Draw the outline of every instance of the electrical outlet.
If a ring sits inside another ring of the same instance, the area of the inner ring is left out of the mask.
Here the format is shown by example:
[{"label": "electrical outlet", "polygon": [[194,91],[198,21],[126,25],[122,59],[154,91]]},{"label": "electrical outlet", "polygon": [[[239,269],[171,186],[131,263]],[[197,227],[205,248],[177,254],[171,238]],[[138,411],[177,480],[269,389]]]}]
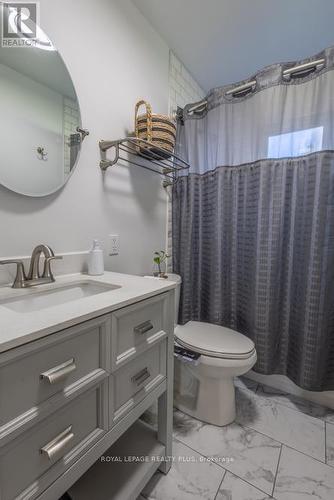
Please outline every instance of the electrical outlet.
[{"label": "electrical outlet", "polygon": [[118,255],[120,251],[120,242],[119,235],[117,234],[110,234],[109,237],[109,255]]}]

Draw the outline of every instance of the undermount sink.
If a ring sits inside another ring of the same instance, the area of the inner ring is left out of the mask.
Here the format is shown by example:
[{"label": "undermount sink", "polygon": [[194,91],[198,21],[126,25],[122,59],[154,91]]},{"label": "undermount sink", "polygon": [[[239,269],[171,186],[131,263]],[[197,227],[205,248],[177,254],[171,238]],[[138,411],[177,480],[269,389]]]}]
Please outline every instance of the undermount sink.
[{"label": "undermount sink", "polygon": [[87,280],[68,284],[61,286],[56,285],[54,288],[50,288],[43,290],[27,290],[28,293],[14,298],[13,297],[0,301],[0,305],[16,312],[22,313],[26,313],[40,310],[63,304],[83,298],[103,293],[120,288],[120,286],[116,285],[101,283],[94,281]]}]

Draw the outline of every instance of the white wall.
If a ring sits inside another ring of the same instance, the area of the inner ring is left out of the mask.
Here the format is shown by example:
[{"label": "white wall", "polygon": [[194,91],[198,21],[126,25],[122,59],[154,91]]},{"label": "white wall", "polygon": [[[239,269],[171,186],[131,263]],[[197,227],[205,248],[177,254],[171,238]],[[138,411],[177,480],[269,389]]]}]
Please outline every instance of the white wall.
[{"label": "white wall", "polygon": [[166,195],[161,185],[160,177],[135,167],[113,167],[103,176],[98,166],[99,160],[98,139],[116,139],[126,135],[128,130],[133,130],[133,117],[135,101],[143,97],[152,103],[154,111],[164,113],[168,111],[168,73],[169,51],[167,46],[129,0],[56,0],[41,0],[41,25],[60,51],[73,79],[80,102],[83,126],[89,129],[90,135],[84,142],[78,166],[70,180],[61,192],[43,199],[25,198],[0,187],[0,257],[28,255],[37,243],[46,242],[58,253],[87,250],[93,238],[101,238],[105,244],[108,233],[119,233],[121,242],[120,256],[106,258],[107,267],[115,271],[135,273],[144,273],[152,270],[152,251],[165,247]]}]

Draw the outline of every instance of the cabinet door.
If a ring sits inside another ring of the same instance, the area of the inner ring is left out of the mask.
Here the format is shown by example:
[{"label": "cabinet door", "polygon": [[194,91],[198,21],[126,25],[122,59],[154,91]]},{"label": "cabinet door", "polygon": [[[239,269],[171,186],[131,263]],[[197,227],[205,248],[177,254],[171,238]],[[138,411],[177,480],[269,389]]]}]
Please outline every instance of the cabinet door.
[{"label": "cabinet door", "polygon": [[112,425],[125,415],[149,393],[162,382],[166,379],[166,370],[167,366],[166,351],[166,339],[143,353],[130,362],[118,370],[111,376],[109,381],[110,397],[110,425]]},{"label": "cabinet door", "polygon": [[40,422],[4,447],[0,451],[0,500],[12,500],[17,497],[25,500],[35,498],[72,465],[102,437],[107,430],[108,417],[107,400],[108,392],[106,380],[103,384],[82,394],[70,403]]},{"label": "cabinet door", "polygon": [[168,293],[165,293],[121,309],[112,313],[112,368],[114,370],[147,349],[167,336],[168,328]]},{"label": "cabinet door", "polygon": [[58,406],[66,403],[69,395],[75,395],[76,391],[81,390],[95,379],[101,379],[108,376],[110,368],[110,316],[103,316],[44,338],[3,354],[0,358],[0,442],[3,437],[18,429],[21,425],[32,424],[39,414],[49,406],[49,412],[54,409],[51,398],[58,395]]}]

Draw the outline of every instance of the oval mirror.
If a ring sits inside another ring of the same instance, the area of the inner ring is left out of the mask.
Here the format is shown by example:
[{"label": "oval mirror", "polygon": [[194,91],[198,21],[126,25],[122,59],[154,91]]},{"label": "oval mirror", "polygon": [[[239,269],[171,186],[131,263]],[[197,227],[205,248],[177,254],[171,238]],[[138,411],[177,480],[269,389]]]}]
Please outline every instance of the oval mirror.
[{"label": "oval mirror", "polygon": [[24,195],[38,197],[45,196],[55,192],[65,184],[76,166],[81,146],[81,135],[78,130],[81,126],[81,120],[78,99],[69,73],[60,55],[50,40],[37,25],[36,38],[29,44],[20,45],[21,39],[14,39],[6,44],[3,36],[0,52],[0,183],[11,190]]}]

